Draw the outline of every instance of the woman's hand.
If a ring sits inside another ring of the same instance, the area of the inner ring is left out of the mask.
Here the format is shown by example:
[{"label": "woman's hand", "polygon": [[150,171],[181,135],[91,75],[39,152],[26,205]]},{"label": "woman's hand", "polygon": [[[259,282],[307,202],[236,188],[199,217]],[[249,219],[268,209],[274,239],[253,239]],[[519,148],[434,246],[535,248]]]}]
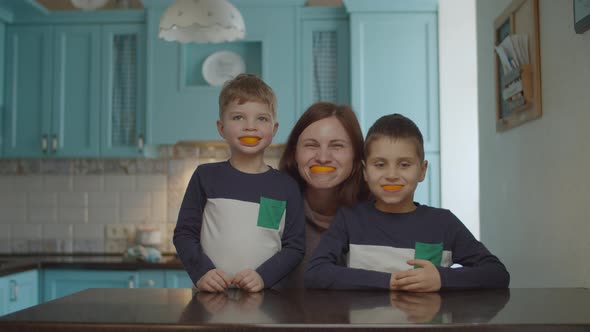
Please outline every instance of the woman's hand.
[{"label": "woman's hand", "polygon": [[420,292],[434,292],[440,290],[441,286],[441,280],[440,275],[437,269],[430,261],[414,259],[407,261],[407,264],[422,267],[392,274],[390,282],[390,289],[393,290]]},{"label": "woman's hand", "polygon": [[196,286],[200,291],[211,292],[223,292],[232,282],[230,278],[221,270],[217,269],[212,269],[202,276],[197,283]]},{"label": "woman's hand", "polygon": [[234,277],[232,283],[236,285],[240,288],[248,292],[257,292],[261,291],[264,287],[264,283],[260,275],[255,271],[251,269],[246,269],[237,273]]}]

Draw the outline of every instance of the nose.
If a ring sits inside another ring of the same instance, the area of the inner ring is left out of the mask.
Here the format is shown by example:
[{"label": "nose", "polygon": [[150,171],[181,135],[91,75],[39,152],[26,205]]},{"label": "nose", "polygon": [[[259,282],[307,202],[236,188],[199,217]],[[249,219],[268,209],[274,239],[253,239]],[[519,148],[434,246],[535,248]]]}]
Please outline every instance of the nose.
[{"label": "nose", "polygon": [[390,181],[391,181],[395,180],[399,178],[398,172],[398,168],[394,166],[390,166],[392,167],[389,167],[386,174],[386,178]]},{"label": "nose", "polygon": [[319,164],[324,164],[329,163],[332,159],[330,150],[327,148],[321,147],[323,148],[318,149],[316,156],[316,159]]},{"label": "nose", "polygon": [[245,131],[256,131],[257,129],[256,124],[256,120],[250,119],[246,121],[246,124],[244,128],[242,129]]}]

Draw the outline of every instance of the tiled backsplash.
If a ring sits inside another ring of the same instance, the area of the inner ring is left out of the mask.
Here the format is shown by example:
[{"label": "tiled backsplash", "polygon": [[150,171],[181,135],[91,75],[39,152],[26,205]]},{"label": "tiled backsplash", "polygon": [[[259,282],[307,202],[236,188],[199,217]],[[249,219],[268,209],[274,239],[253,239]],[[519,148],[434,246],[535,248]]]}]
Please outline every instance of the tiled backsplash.
[{"label": "tiled backsplash", "polygon": [[[161,251],[173,253],[172,234],[187,184],[195,168],[201,163],[213,162],[227,159],[229,155],[226,147],[217,143],[212,145],[161,146],[159,159],[127,159],[123,160],[105,159],[70,160],[0,160],[0,254],[13,253],[121,253],[134,242],[136,226],[144,225],[156,226],[162,231]],[[276,169],[282,147],[272,147],[267,150],[265,161]]]}]

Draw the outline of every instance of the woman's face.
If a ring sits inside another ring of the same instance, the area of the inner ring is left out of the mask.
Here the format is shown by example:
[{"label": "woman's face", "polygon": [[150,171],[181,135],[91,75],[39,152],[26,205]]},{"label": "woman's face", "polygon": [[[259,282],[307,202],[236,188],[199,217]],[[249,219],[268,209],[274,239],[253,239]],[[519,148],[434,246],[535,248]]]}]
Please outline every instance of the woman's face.
[{"label": "woman's face", "polygon": [[327,189],[336,187],[349,177],[352,171],[353,166],[354,152],[350,138],[339,120],[335,117],[330,117],[315,122],[308,126],[302,133],[299,138],[297,143],[295,157],[299,173],[310,187],[318,189]]}]

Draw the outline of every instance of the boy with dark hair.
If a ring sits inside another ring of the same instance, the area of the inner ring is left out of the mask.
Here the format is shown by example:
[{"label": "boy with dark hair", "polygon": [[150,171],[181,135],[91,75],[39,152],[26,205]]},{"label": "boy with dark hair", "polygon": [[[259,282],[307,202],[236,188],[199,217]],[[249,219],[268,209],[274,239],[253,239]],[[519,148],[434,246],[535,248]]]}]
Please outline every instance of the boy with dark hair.
[{"label": "boy with dark hair", "polygon": [[[509,283],[509,275],[503,264],[484,247],[450,211],[419,204],[413,201],[415,191],[419,182],[423,182],[427,168],[427,162],[424,158],[423,137],[413,121],[399,114],[382,116],[369,130],[365,142],[364,177],[373,196],[371,201],[359,204],[352,208],[340,209],[328,231],[324,234],[306,270],[305,285],[311,288],[358,289],[376,288],[420,292],[431,292],[443,289],[491,288],[507,288]],[[460,264],[460,268],[450,268],[455,264]]]},{"label": "boy with dark hair", "polygon": [[295,180],[265,164],[263,158],[264,149],[269,146],[278,128],[276,120],[276,97],[271,88],[255,75],[241,74],[225,84],[219,96],[219,118],[217,125],[219,133],[229,145],[231,155],[228,161],[199,165],[188,185],[181,207],[173,239],[179,257],[193,282],[200,291],[221,292],[230,287],[238,287],[249,292],[256,292],[273,286],[299,264],[305,252],[303,203],[300,191]]}]

